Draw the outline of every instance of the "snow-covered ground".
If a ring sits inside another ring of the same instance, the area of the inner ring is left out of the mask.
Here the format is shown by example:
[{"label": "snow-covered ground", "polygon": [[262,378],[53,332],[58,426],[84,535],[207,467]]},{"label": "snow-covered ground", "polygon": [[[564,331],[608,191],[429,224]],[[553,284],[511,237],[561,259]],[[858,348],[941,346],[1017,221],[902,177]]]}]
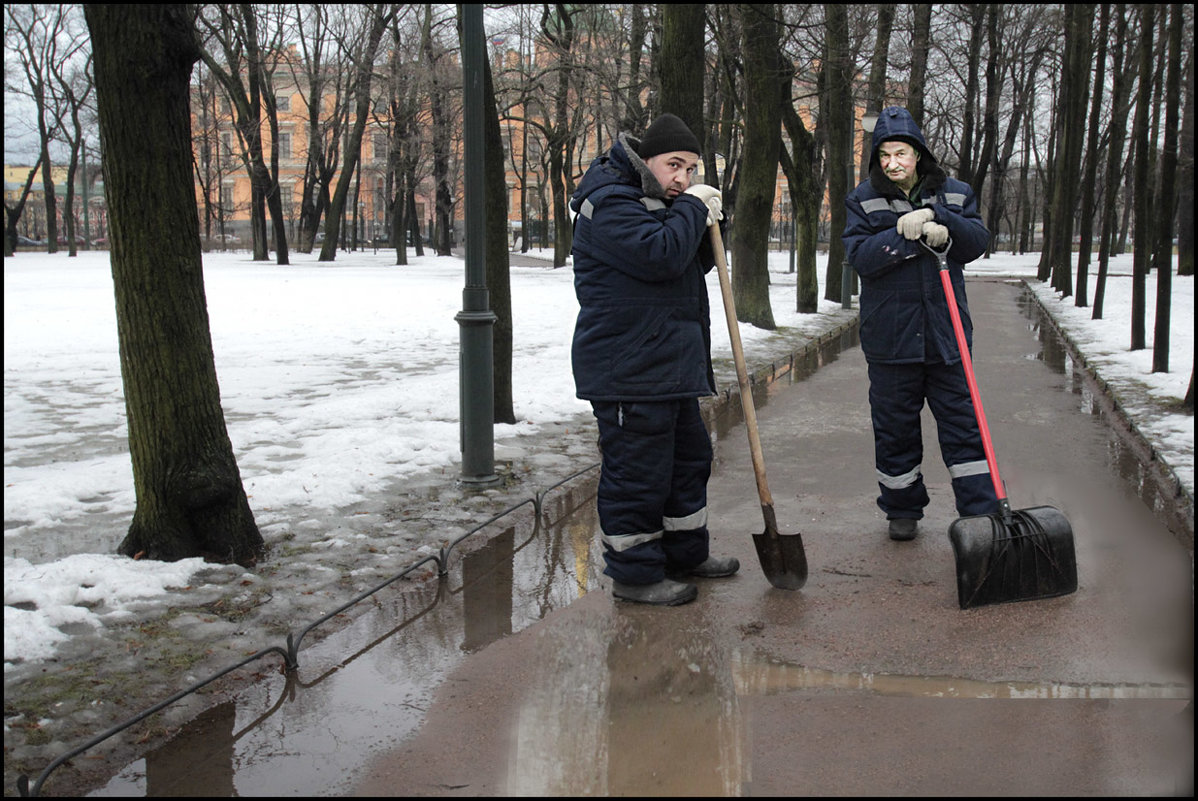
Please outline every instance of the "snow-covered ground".
[{"label": "snow-covered ground", "polygon": [[[423,257],[396,268],[393,252],[340,253],[331,265],[297,253],[288,268],[251,260],[243,252],[205,255],[205,280],[214,347],[226,420],[250,503],[268,545],[299,530],[295,523],[376,497],[398,481],[439,471],[451,482],[460,464],[458,366],[464,264],[456,258]],[[115,556],[134,507],[112,288],[107,252],[68,256],[24,252],[4,263],[4,369],[5,667],[48,659],[75,634],[129,621],[164,604],[172,589],[195,583],[205,565],[197,558],[170,564]],[[1033,280],[1039,298],[1114,391],[1128,390],[1127,411],[1193,494],[1193,417],[1168,410],[1184,397],[1193,363],[1193,278],[1174,277],[1169,373],[1151,373],[1152,350],[1130,351],[1131,257],[1113,260],[1102,321]],[[552,269],[546,266],[512,268],[515,425],[496,425],[496,454],[535,447],[536,437],[589,413],[589,406],[575,398],[568,354],[576,309],[570,268]],[[819,314],[799,315],[794,310],[794,277],[787,273],[788,253],[771,254],[773,310],[779,333],[741,327],[748,362],[784,352],[779,337],[828,331],[846,317],[839,304],[822,300]],[[998,255],[972,265],[969,274],[1034,278],[1038,254]],[[709,279],[713,312],[713,357],[730,361],[731,351],[714,270]],[[1148,336],[1151,347],[1156,276],[1148,277]],[[409,542],[407,553],[417,558],[440,543]],[[338,548],[337,531],[321,547]]]}]

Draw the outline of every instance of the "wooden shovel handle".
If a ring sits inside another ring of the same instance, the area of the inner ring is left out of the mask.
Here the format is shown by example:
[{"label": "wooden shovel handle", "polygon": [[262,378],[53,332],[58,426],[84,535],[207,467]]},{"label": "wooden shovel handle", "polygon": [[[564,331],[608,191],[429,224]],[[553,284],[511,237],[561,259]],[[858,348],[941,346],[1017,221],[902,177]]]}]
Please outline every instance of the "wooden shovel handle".
[{"label": "wooden shovel handle", "polygon": [[751,387],[748,377],[722,238],[718,224],[709,226],[733,354],[741,396],[753,467],[760,501],[764,510],[772,510],[772,498],[767,482]]}]

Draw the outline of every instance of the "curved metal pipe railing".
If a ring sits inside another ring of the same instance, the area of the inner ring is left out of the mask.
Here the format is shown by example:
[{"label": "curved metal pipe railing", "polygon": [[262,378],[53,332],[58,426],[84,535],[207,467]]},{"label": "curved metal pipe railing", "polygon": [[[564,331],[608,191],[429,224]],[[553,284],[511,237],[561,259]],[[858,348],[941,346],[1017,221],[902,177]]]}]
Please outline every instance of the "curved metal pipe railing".
[{"label": "curved metal pipe railing", "polygon": [[17,789],[21,797],[38,797],[43,786],[53,772],[68,761],[232,672],[271,654],[283,657],[285,673],[294,673],[299,667],[298,656],[303,639],[314,629],[406,576],[431,561],[437,564],[438,579],[443,581],[449,574],[448,562],[452,551],[462,542],[501,519],[529,504],[533,504],[535,516],[539,519],[543,512],[543,501],[550,492],[600,466],[596,463],[580,470],[502,511],[461,535],[440,549],[437,555],[426,556],[383,582],[365,591],[299,630],[287,633],[286,647],[274,646],[268,647],[185,688],[123,722],[116,725],[56,758],[31,783],[29,775],[22,774],[17,777]]}]

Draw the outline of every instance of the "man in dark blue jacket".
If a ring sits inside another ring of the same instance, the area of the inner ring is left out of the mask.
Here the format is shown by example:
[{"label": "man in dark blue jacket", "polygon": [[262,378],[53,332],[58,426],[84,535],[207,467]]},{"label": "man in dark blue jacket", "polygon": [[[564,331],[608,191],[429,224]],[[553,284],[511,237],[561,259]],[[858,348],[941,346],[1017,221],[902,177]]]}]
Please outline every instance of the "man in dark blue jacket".
[{"label": "man in dark blue jacket", "polygon": [[705,275],[715,264],[706,227],[722,219],[720,193],[715,187],[690,183],[700,155],[699,141],[680,118],[667,113],[655,120],[640,140],[623,133],[609,151],[592,162],[570,203],[575,217],[573,262],[579,310],[573,339],[572,362],[578,397],[591,401],[598,424],[602,462],[597,501],[607,573],[613,580],[613,596],[624,600],[661,605],[685,604],[696,597],[697,588],[681,578],[730,576],[740,568],[736,559],[711,557],[708,548],[706,489],[712,458],[711,440],[700,414],[698,398],[716,392],[710,357],[709,301]]},{"label": "man in dark blue jacket", "polygon": [[869,178],[846,197],[847,217],[843,240],[848,258],[860,276],[860,339],[868,364],[877,476],[880,489],[878,504],[889,520],[889,537],[896,540],[912,540],[929,499],[921,471],[922,447],[920,416],[925,400],[935,417],[942,456],[950,474],[958,513],[962,516],[994,513],[998,507],[939,272],[939,261],[928,248],[947,253],[947,263],[967,341],[972,344],[972,325],[966,298],[963,265],[980,257],[988,247],[989,233],[982,222],[971,186],[946,175],[929,150],[919,126],[904,108],[891,107],[882,111],[873,133]]}]

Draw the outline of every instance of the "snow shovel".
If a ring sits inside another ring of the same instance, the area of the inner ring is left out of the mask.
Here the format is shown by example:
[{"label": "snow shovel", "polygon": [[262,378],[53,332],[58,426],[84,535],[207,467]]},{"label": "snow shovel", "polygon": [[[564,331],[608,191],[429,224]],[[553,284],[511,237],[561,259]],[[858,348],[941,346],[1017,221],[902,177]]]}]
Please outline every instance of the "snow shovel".
[{"label": "snow shovel", "polygon": [[709,226],[737,374],[753,466],[765,527],[761,534],[753,534],[753,540],[764,574],[772,586],[779,589],[798,590],[804,585],[808,576],[808,566],[801,535],[797,533],[784,535],[779,533],[771,495],[767,483],[762,451],[759,438],[751,387],[748,378],[722,239],[718,225]]},{"label": "snow shovel", "polygon": [[940,268],[939,272],[979,428],[987,463],[999,505],[999,513],[958,518],[948,529],[955,556],[959,607],[964,609],[994,604],[1051,598],[1072,593],[1077,589],[1077,572],[1072,528],[1065,516],[1056,508],[1047,505],[1012,511],[1001,479],[948,269],[946,255],[952,240],[947,243],[943,252],[937,252],[921,240],[922,244],[937,256]]}]

